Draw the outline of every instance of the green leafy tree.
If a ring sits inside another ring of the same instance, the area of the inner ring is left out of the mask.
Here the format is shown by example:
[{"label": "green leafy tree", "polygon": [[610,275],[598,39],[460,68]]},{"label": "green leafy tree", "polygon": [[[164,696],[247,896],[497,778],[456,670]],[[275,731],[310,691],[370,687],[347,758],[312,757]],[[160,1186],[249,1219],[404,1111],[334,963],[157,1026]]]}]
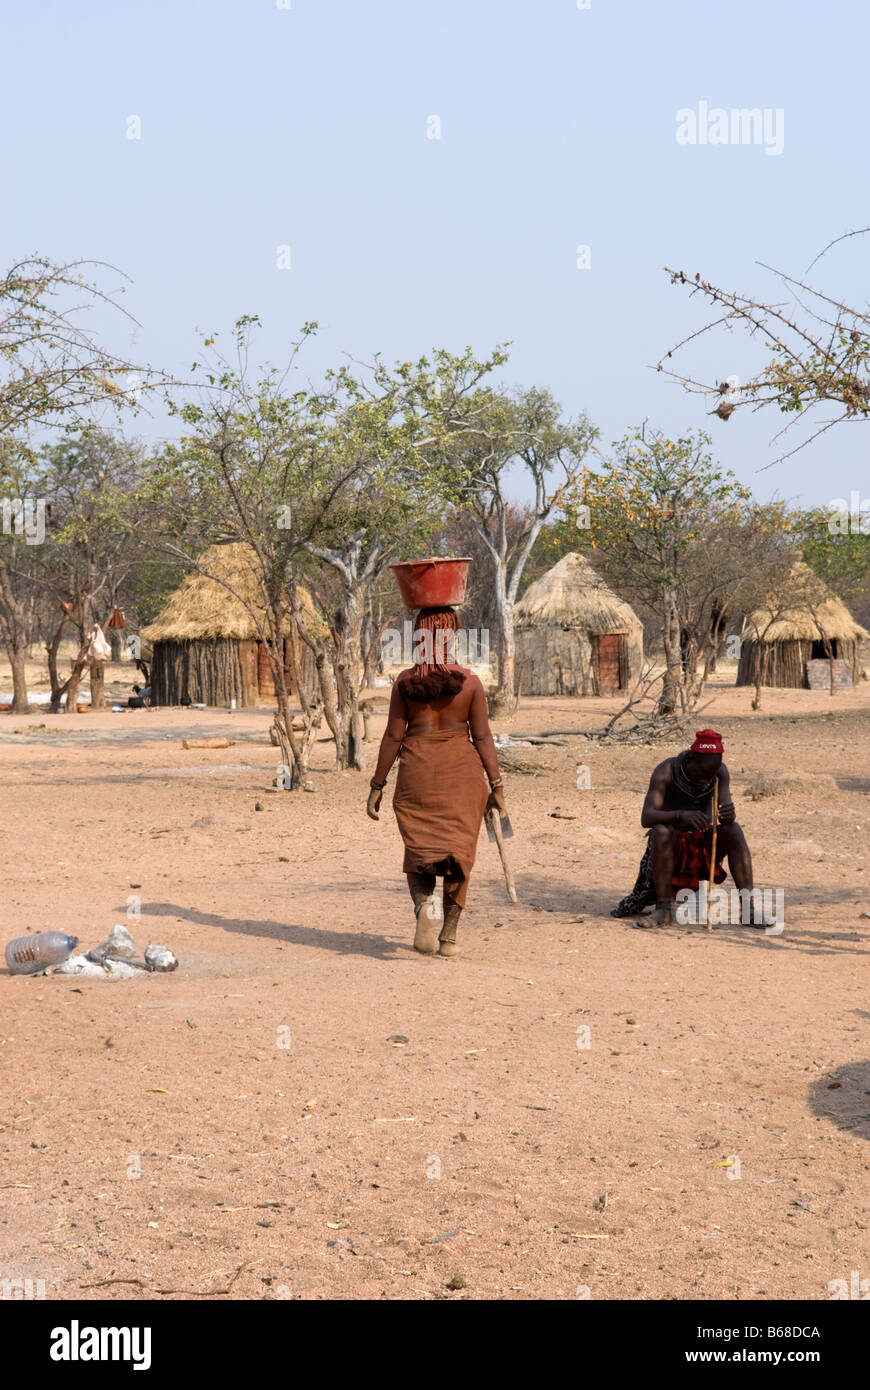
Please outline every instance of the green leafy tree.
[{"label": "green leafy tree", "polygon": [[[545,388],[532,388],[511,393],[483,392],[475,403],[475,419],[456,441],[456,466],[461,485],[460,499],[490,559],[498,633],[499,668],[498,685],[491,701],[494,712],[512,716],[516,707],[514,612],[526,566],[544,526],[558,516],[575,495],[587,453],[598,433],[585,414],[572,421],[562,421],[560,406]],[[508,493],[519,472],[532,485],[534,498],[516,529],[511,523],[517,518]]]},{"label": "green leafy tree", "polygon": [[[279,708],[275,727],[295,787],[307,785],[309,749],[323,713],[335,738],[338,767],[362,767],[362,733],[358,699],[366,665],[362,634],[372,589],[390,562],[426,540],[442,520],[445,493],[452,484],[446,440],[469,420],[468,397],[498,356],[479,363],[469,351],[457,357],[443,352],[389,369],[381,363],[329,372],[323,389],[290,389],[287,382],[300,348],[317,325],[306,325],[287,368],[256,375],[249,366],[251,335],[259,320],[246,316],[235,325],[233,361],[216,352],[204,371],[206,389],[199,398],[173,405],[188,431],[178,446],[169,447],[155,472],[153,497],[184,518],[184,532],[163,547],[197,569],[203,544],[220,539],[243,540],[255,554],[264,618],[252,613],[271,660]],[[303,737],[297,739],[279,665],[280,635],[289,615],[299,637],[313,651],[319,686],[309,695],[297,680],[302,705]],[[306,612],[300,595],[304,584],[319,599],[323,621]]]},{"label": "green leafy tree", "polygon": [[[141,530],[140,488],[144,464],[142,448],[105,431],[87,430],[77,435],[67,434],[56,444],[43,449],[37,459],[37,487],[51,502],[51,543],[45,547],[42,583],[52,600],[52,614],[47,643],[52,709],[57,709],[65,693],[67,713],[76,713],[79,684],[86,667],[89,638],[96,624],[105,626],[115,607],[121,607],[133,575],[145,556]],[[69,678],[61,683],[57,667],[59,644],[67,628],[77,634],[79,646]],[[90,665],[91,704],[93,708],[104,707],[104,662]]]},{"label": "green leafy tree", "polygon": [[36,632],[40,616],[40,575],[42,568],[42,554],[49,522],[44,497],[40,493],[29,457],[22,457],[13,439],[0,440],[0,637],[11,669],[13,705],[15,713],[28,713],[28,698],[25,661]]},{"label": "green leafy tree", "polygon": [[120,307],[116,293],[103,289],[94,275],[119,275],[113,268],[93,262],[56,263],[34,255],[15,264],[0,279],[0,505],[3,509],[3,524],[0,530],[0,633],[12,667],[15,711],[26,712],[28,706],[24,660],[33,632],[34,613],[32,573],[41,567],[32,535],[29,540],[19,522],[23,512],[35,516],[48,509],[50,499],[35,491],[34,461],[48,429],[92,429],[105,413],[115,418],[122,408],[137,408],[144,393],[153,385],[154,375],[104,347],[94,315],[104,318],[106,308],[113,310],[133,326],[136,321]]},{"label": "green leafy tree", "polygon": [[864,627],[870,625],[870,518],[866,511],[854,513],[842,508],[830,505],[826,508],[797,510],[791,514],[790,520],[794,536],[806,562],[825,584],[851,607],[857,619]]},{"label": "green leafy tree", "polygon": [[[312,586],[330,620],[337,696],[336,745],[339,766],[361,768],[363,731],[358,699],[377,634],[369,625],[369,650],[364,637],[373,591],[390,563],[432,547],[457,486],[453,455],[482,415],[477,385],[492,368],[505,360],[501,348],[481,362],[468,349],[458,356],[439,349],[430,356],[388,368],[378,360],[363,370],[344,368],[328,375],[334,418],[327,434],[321,488],[337,478],[340,484],[331,490],[332,506],[311,524],[304,549],[323,566]],[[311,504],[303,497],[300,504],[303,520]]]},{"label": "green leafy tree", "polygon": [[787,542],[781,513],[755,510],[748,490],[712,460],[707,435],[688,433],[672,441],[659,432],[642,429],[628,433],[596,472],[586,471],[580,495],[589,508],[594,560],[617,589],[639,598],[660,624],[666,668],[657,712],[663,716],[693,708],[721,632],[722,609],[739,605],[741,583],[749,558],[758,565],[762,538],[769,537],[773,550]]}]

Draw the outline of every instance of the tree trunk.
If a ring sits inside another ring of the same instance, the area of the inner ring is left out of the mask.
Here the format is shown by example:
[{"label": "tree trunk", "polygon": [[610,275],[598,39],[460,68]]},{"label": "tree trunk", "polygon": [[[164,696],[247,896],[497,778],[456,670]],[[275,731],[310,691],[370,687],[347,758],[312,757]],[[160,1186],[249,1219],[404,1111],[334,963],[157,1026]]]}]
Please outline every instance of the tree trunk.
[{"label": "tree trunk", "polygon": [[499,684],[491,700],[492,713],[494,717],[504,717],[510,720],[516,712],[517,702],[516,695],[514,605],[508,599],[497,596],[496,602],[499,625]]},{"label": "tree trunk", "polygon": [[51,694],[50,706],[51,712],[57,712],[60,707],[60,700],[65,688],[60,681],[58,671],[58,657],[59,647],[67,622],[66,615],[62,620],[52,635],[50,642],[46,645]]},{"label": "tree trunk", "polygon": [[660,717],[675,713],[683,694],[683,677],[680,635],[680,625],[673,591],[669,587],[663,590],[664,610],[662,633],[666,667],[662,691],[657,712]]},{"label": "tree trunk", "polygon": [[339,730],[339,722],[335,696],[335,689],[330,666],[327,661],[327,654],[322,646],[318,646],[315,657],[315,668],[323,710],[327,724],[334,738],[338,738]]},{"label": "tree trunk", "polygon": [[87,640],[86,638],[74,662],[66,689],[67,696],[65,712],[75,714],[79,711],[77,709],[80,681],[86,665],[85,655],[87,648]]},{"label": "tree trunk", "polygon": [[12,672],[13,690],[13,711],[17,714],[27,714],[29,709],[25,669],[25,652],[24,648],[8,652]]},{"label": "tree trunk", "polygon": [[363,728],[358,699],[359,691],[359,670],[353,654],[345,643],[336,667],[338,694],[338,734],[336,738],[336,766],[340,769],[363,770]]},{"label": "tree trunk", "polygon": [[25,714],[29,711],[24,664],[32,627],[32,606],[18,601],[13,591],[11,574],[4,560],[0,557],[0,637],[6,650],[12,672],[13,688],[13,708],[15,713]]},{"label": "tree trunk", "polygon": [[699,698],[702,685],[702,681],[698,676],[699,654],[699,646],[697,636],[694,632],[689,632],[684,646],[683,657],[683,685],[681,695],[683,712],[693,709]]},{"label": "tree trunk", "polygon": [[[319,701],[313,708],[302,682],[303,678],[294,640],[286,644],[275,635],[282,634],[284,613],[281,607],[271,611],[271,632],[266,645],[277,701],[277,711],[273,727],[281,750],[283,763],[290,771],[290,785],[279,783],[287,790],[315,791],[309,780],[310,753],[320,722],[321,713]],[[284,664],[288,656],[291,679],[299,695],[305,726],[301,739],[297,738],[292,726],[292,712],[287,691]]]},{"label": "tree trunk", "polygon": [[351,706],[348,730],[348,766],[354,770],[363,770],[364,764],[363,756],[364,732],[363,722],[357,699],[356,692],[352,692]]},{"label": "tree trunk", "polygon": [[336,766],[340,769],[363,770],[363,729],[359,703],[359,696],[363,674],[362,645],[362,633],[364,618],[364,610],[358,591],[347,589],[343,595],[342,607],[335,624],[335,632],[337,656],[335,670],[338,701],[338,730],[336,734]]},{"label": "tree trunk", "polygon": [[292,713],[287,694],[283,684],[283,671],[280,663],[275,662],[277,710],[274,725],[281,749],[283,765],[290,771],[290,787],[283,784],[285,790],[305,789],[309,787],[308,767],[310,755],[311,740],[304,739],[300,742],[295,736],[292,727]]},{"label": "tree trunk", "polygon": [[67,697],[65,708],[67,714],[74,713],[78,713],[77,708],[80,682],[84,667],[84,662],[76,662],[68,682],[66,691]]},{"label": "tree trunk", "polygon": [[751,706],[754,711],[761,711],[762,689],[765,680],[768,661],[767,653],[768,643],[762,642],[759,647],[756,665],[755,680],[755,695]]},{"label": "tree trunk", "polygon": [[90,668],[91,709],[106,709],[104,689],[105,685],[105,662],[94,662]]}]

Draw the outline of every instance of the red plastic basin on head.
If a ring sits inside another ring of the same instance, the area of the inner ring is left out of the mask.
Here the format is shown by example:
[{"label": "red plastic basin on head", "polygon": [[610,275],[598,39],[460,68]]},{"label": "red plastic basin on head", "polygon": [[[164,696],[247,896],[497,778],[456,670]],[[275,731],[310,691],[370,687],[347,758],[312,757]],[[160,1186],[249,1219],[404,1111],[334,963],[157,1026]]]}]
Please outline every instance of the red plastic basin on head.
[{"label": "red plastic basin on head", "polygon": [[391,564],[405,605],[411,609],[442,606],[454,606],[462,603],[465,597],[470,557],[454,558],[433,557],[424,559]]}]

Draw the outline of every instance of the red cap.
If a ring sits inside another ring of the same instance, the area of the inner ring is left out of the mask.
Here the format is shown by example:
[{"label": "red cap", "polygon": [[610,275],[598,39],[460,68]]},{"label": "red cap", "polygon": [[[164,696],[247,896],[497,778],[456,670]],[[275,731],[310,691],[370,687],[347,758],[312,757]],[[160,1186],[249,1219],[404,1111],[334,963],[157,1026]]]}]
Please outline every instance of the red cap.
[{"label": "red cap", "polygon": [[706,729],[696,732],[695,742],[691,746],[690,751],[696,753],[722,755],[723,751],[722,736],[717,732],[711,729]]}]

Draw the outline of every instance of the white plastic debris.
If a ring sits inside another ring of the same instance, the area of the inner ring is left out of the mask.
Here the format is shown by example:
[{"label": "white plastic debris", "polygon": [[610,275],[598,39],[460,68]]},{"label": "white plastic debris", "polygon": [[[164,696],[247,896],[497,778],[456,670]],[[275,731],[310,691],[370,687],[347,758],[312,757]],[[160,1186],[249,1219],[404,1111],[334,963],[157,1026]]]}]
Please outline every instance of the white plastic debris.
[{"label": "white plastic debris", "polygon": [[103,942],[85,953],[88,960],[92,962],[100,963],[107,957],[126,959],[132,959],[136,954],[136,945],[132,936],[122,924],[116,924]]},{"label": "white plastic debris", "polygon": [[166,946],[155,944],[149,944],[145,951],[145,962],[150,970],[162,972],[168,972],[177,969],[179,962],[170,949]]},{"label": "white plastic debris", "polygon": [[[178,968],[178,960],[168,946],[150,943],[146,948],[143,959],[134,959],[138,950],[132,934],[121,924],[116,924],[102,943],[84,953],[71,955],[60,964],[48,966],[44,973],[69,975],[112,980],[140,978],[151,972],[169,972]],[[71,938],[72,945],[77,941]]]},{"label": "white plastic debris", "polygon": [[50,968],[49,973],[80,976],[88,978],[113,979],[129,979],[141,977],[145,972],[143,968],[130,964],[125,960],[110,959],[100,962],[90,961],[86,955],[77,954],[70,957],[59,966]]}]

